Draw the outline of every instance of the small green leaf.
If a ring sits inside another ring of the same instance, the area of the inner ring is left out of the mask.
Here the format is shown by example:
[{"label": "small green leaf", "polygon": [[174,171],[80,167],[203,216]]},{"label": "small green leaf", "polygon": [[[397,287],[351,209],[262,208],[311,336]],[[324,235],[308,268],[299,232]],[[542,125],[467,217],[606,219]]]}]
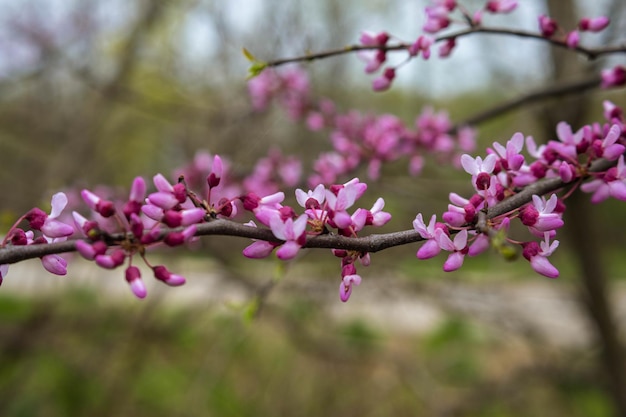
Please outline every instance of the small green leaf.
[{"label": "small green leaf", "polygon": [[259,61],[254,61],[256,62],[253,62],[248,71],[249,73],[247,79],[248,80],[253,78],[257,76],[267,67],[267,63]]},{"label": "small green leaf", "polygon": [[257,61],[255,57],[253,56],[251,52],[244,47],[243,49],[242,47],[242,51],[244,55],[249,61],[254,63],[255,62]]}]

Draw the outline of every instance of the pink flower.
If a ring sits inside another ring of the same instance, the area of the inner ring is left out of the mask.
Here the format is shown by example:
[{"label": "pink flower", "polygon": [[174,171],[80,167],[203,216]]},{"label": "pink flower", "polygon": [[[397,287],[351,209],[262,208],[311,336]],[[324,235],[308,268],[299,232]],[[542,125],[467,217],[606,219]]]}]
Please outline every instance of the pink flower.
[{"label": "pink flower", "polygon": [[340,298],[342,302],[347,302],[350,297],[352,290],[353,285],[359,286],[362,280],[362,279],[359,275],[355,274],[353,275],[347,275],[342,278],[340,285],[339,292]]},{"label": "pink flower", "polygon": [[425,35],[421,35],[409,48],[408,51],[410,56],[417,56],[421,50],[422,51],[422,55],[425,60],[430,57],[430,47],[435,41],[433,37]]},{"label": "pink flower", "polygon": [[626,84],[626,68],[620,65],[618,65],[613,68],[601,71],[601,88],[607,88],[619,86]]},{"label": "pink flower", "polygon": [[506,144],[506,148],[497,142],[492,143],[496,153],[501,157],[500,161],[504,170],[509,170],[516,171],[520,169],[524,162],[524,157],[520,153],[524,144],[524,138],[521,133],[517,132],[512,137]]},{"label": "pink flower", "polygon": [[518,6],[518,2],[515,0],[491,0],[486,3],[485,9],[492,13],[508,13],[514,10]]},{"label": "pink flower", "polygon": [[539,25],[542,36],[548,38],[552,37],[558,28],[558,23],[553,19],[545,15],[539,15]]},{"label": "pink flower", "polygon": [[42,266],[49,272],[58,275],[67,275],[67,261],[60,256],[55,254],[50,255],[46,255],[41,258]]},{"label": "pink flower", "polygon": [[390,88],[392,82],[395,77],[395,69],[388,66],[384,71],[382,75],[374,80],[372,86],[374,91],[384,91]]},{"label": "pink flower", "polygon": [[556,250],[559,245],[559,241],[556,240],[551,243],[549,242],[550,238],[550,234],[546,232],[544,235],[544,242],[543,240],[539,246],[536,242],[529,242],[523,245],[523,256],[530,261],[532,269],[539,273],[550,278],[557,278],[559,275],[559,271],[546,259]]},{"label": "pink flower", "polygon": [[165,266],[160,265],[153,267],[153,272],[156,279],[163,282],[169,286],[179,286],[184,285],[186,281],[184,277],[180,275],[171,273]]},{"label": "pink flower", "polygon": [[[270,255],[273,250],[278,244],[265,241],[258,241],[253,239],[253,243],[246,247],[243,251],[243,255],[247,257],[247,258],[256,259],[264,258]],[[244,224],[251,227],[257,227],[253,221],[250,221]]]},{"label": "pink flower", "polygon": [[51,203],[51,213],[47,216],[41,229],[42,233],[48,238],[58,238],[70,236],[74,233],[74,228],[71,226],[56,220],[60,216],[68,201],[67,197],[64,193],[60,192],[53,195]]},{"label": "pink flower", "polygon": [[626,201],[626,169],[623,155],[620,155],[617,166],[611,168],[605,173],[601,175],[596,179],[581,185],[580,189],[585,192],[593,193],[591,200],[594,203],[598,203],[603,201],[610,197],[613,197],[622,201]]},{"label": "pink flower", "polygon": [[435,231],[438,226],[444,226],[436,223],[436,215],[432,216],[427,227],[420,212],[413,222],[414,229],[419,233],[422,238],[427,239],[425,243],[419,249],[416,254],[417,258],[422,260],[429,259],[439,254],[441,250],[441,248],[435,238]]},{"label": "pink flower", "polygon": [[140,271],[137,267],[133,266],[129,266],[125,272],[125,279],[129,284],[133,293],[137,298],[142,299],[146,297],[147,293],[145,286],[141,277]]},{"label": "pink flower", "polygon": [[586,31],[597,32],[601,31],[607,27],[610,23],[610,19],[605,16],[601,16],[593,18],[582,18],[579,22],[578,28],[582,31]]},{"label": "pink flower", "polygon": [[579,32],[575,30],[570,32],[569,32],[566,37],[566,45],[570,48],[574,49],[575,48],[579,45],[580,37]]},{"label": "pink flower", "polygon": [[377,33],[367,31],[363,31],[359,40],[362,45],[367,46],[383,46],[387,43],[390,38],[389,34],[385,31]]},{"label": "pink flower", "polygon": [[450,272],[459,269],[463,263],[465,254],[468,252],[467,241],[468,235],[468,231],[464,229],[455,235],[454,240],[451,240],[447,233],[442,229],[437,228],[435,231],[435,238],[441,249],[452,252],[448,257],[443,266],[443,270],[446,272]]},{"label": "pink flower", "polygon": [[435,2],[435,6],[430,6],[425,8],[427,20],[423,27],[424,32],[435,33],[450,26],[451,21],[449,17],[449,14],[456,5],[455,3],[451,9],[451,3],[439,2]]},{"label": "pink flower", "polygon": [[308,217],[305,215],[301,215],[294,221],[291,217],[283,221],[279,216],[273,217],[270,221],[270,227],[274,236],[281,240],[286,241],[276,252],[278,258],[282,260],[286,260],[294,258],[299,250],[306,241],[306,237],[305,230],[307,225]]},{"label": "pink flower", "polygon": [[465,154],[461,156],[461,164],[466,172],[472,175],[472,180],[473,184],[477,190],[484,190],[488,188],[490,183],[490,175],[494,170],[497,160],[497,156],[494,154],[490,154],[483,160],[480,156],[473,158],[469,155]]},{"label": "pink flower", "polygon": [[533,203],[526,206],[520,211],[520,219],[523,224],[528,227],[531,232],[542,237],[545,232],[551,232],[558,228],[562,227],[564,223],[561,217],[561,214],[554,212],[557,206],[558,200],[556,194],[552,194],[550,198],[546,201],[545,198],[533,195]]}]

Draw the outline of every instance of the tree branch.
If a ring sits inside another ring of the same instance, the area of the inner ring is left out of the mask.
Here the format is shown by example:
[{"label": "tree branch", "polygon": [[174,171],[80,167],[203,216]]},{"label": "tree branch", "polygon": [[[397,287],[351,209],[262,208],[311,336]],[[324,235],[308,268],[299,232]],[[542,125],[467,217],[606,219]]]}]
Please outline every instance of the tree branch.
[{"label": "tree branch", "polygon": [[[309,236],[303,248],[319,248],[351,250],[361,252],[378,252],[393,247],[419,242],[424,240],[414,229],[383,234],[372,234],[367,236],[354,238],[331,234]],[[489,208],[486,212],[486,218],[491,219],[521,207],[531,201],[533,195],[543,195],[574,184],[564,182],[559,178],[550,178],[538,181],[526,187],[518,193]],[[229,220],[216,219],[197,226],[197,236],[206,236],[210,235],[231,236],[281,243],[269,229],[252,227]],[[75,240],[68,241],[45,244],[36,244],[24,246],[11,246],[0,249],[0,264],[10,264],[47,255],[71,252],[76,251]],[[598,160],[590,167],[589,172],[601,172],[615,165],[616,161]],[[118,242],[125,237],[121,234],[111,236],[110,242]],[[179,229],[163,230],[162,236],[169,232]]]},{"label": "tree branch", "polygon": [[[529,31],[505,28],[478,26],[474,26],[445,35],[434,38],[436,42],[477,34],[491,34],[511,36],[534,39],[546,42],[558,47],[575,51],[585,56],[590,60],[595,59],[603,55],[618,53],[626,53],[626,44],[595,48],[591,48],[583,46],[569,47],[564,39],[547,38],[538,33]],[[303,62],[308,62],[316,60],[360,51],[371,50],[396,51],[406,50],[412,45],[409,43],[399,43],[392,45],[371,46],[361,45],[350,45],[342,48],[329,50],[316,53],[312,53],[300,56],[273,60],[265,62],[266,67],[276,67],[290,63]]]}]

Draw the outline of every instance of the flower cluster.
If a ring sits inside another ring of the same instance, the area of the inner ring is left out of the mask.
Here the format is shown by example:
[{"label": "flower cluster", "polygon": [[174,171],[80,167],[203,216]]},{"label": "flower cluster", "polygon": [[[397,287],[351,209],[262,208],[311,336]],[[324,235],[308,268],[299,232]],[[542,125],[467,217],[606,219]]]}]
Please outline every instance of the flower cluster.
[{"label": "flower cluster", "polygon": [[[15,246],[22,246],[36,244],[45,244],[53,242],[64,241],[75,232],[74,227],[59,220],[60,217],[68,202],[68,198],[64,193],[60,192],[53,195],[51,203],[51,211],[49,215],[39,208],[33,208],[24,215],[20,217],[0,243],[0,248],[10,245]],[[58,275],[66,275],[67,271],[67,263],[66,259],[56,254],[41,256],[41,261],[44,268],[49,272]],[[8,264],[0,265],[0,285],[8,273]],[[28,223],[28,230],[19,227],[24,221]]]},{"label": "flower cluster", "polygon": [[[133,264],[135,255],[139,256],[152,271],[156,279],[170,286],[178,286],[185,283],[185,278],[171,272],[163,265],[151,265],[146,256],[147,249],[162,244],[173,247],[185,244],[193,239],[197,230],[197,225],[215,217],[231,217],[237,213],[236,205],[229,199],[222,197],[217,204],[212,203],[211,193],[219,188],[223,172],[223,162],[217,154],[211,161],[211,171],[205,178],[208,191],[206,200],[200,200],[197,195],[188,189],[183,176],[178,183],[172,184],[161,174],[154,175],[153,180],[156,191],[146,195],[147,187],[143,178],[138,177],[133,181],[128,199],[121,204],[105,199],[85,188],[81,193],[82,199],[92,211],[89,219],[74,210],[73,215],[76,227],[86,239],[76,241],[76,249],[85,258],[93,261],[102,268],[111,269],[127,264],[125,274],[126,280],[135,296],[143,299],[147,293],[139,268]],[[197,168],[202,168],[199,157],[196,161]]]},{"label": "flower cluster", "polygon": [[[332,184],[342,178],[349,178],[360,166],[367,166],[368,178],[375,180],[379,178],[382,164],[406,158],[409,160],[409,172],[413,175],[420,174],[424,161],[424,155],[434,156],[441,162],[456,162],[462,152],[472,152],[475,146],[475,131],[468,127],[462,127],[453,135],[453,126],[446,112],[436,112],[428,106],[416,118],[413,126],[408,126],[398,117],[388,114],[379,115],[363,114],[357,111],[352,111],[343,114],[338,112],[330,100],[324,98],[315,103],[307,92],[296,100],[295,96],[304,90],[287,90],[288,79],[295,78],[293,68],[286,72],[267,70],[249,82],[252,101],[258,109],[263,109],[258,104],[269,105],[272,91],[277,102],[282,105],[288,101],[295,100],[300,103],[301,115],[311,130],[329,129],[332,147],[331,151],[320,154],[313,164],[313,174],[308,177],[308,185],[313,188],[318,184]],[[286,180],[299,174],[299,166],[279,154],[260,161],[257,167],[259,172],[244,182],[254,182],[256,187],[245,187],[250,191],[260,188],[273,193],[279,189],[266,187],[266,179],[279,173],[286,185],[293,185]],[[385,37],[379,34],[367,42],[381,42]],[[272,88],[276,85],[281,85],[280,89]],[[289,100],[285,99],[284,95],[289,95]],[[302,79],[305,75],[297,78]]]},{"label": "flower cluster", "polygon": [[[560,244],[555,238],[557,229],[563,226],[562,215],[565,209],[564,199],[552,194],[548,199],[534,194],[531,202],[487,219],[482,225],[479,214],[487,215],[488,209],[496,207],[505,199],[516,194],[525,187],[545,178],[558,178],[565,184],[570,184],[592,194],[591,201],[597,203],[611,196],[626,202],[626,169],[624,161],[624,153],[626,149],[626,123],[621,112],[612,102],[604,101],[606,123],[586,125],[574,133],[568,123],[562,122],[557,126],[557,140],[551,140],[545,145],[537,146],[533,138],[517,133],[504,145],[495,142],[485,158],[462,155],[461,164],[470,176],[475,193],[468,199],[451,192],[449,208],[442,216],[443,222],[436,222],[436,216],[432,216],[427,226],[424,221],[422,214],[418,214],[413,224],[414,228],[426,242],[416,254],[419,259],[433,258],[443,250],[451,252],[444,264],[444,271],[452,271],[462,267],[464,255],[475,256],[494,246],[509,256],[511,245],[521,245],[523,257],[528,260],[535,271],[551,278],[557,277],[560,273],[547,259]],[[540,242],[515,240],[507,236],[510,224],[516,218],[528,229],[529,234],[541,238]],[[603,171],[592,171],[592,163],[600,159],[616,162],[615,166]],[[525,144],[529,160],[521,153]],[[590,176],[590,181],[580,184]]]},{"label": "flower cluster", "polygon": [[[367,189],[367,185],[355,178],[345,183],[332,185],[327,188],[321,184],[306,192],[301,189],[296,189],[295,198],[305,213],[298,215],[292,207],[283,205],[284,193],[281,192],[262,198],[253,193],[242,196],[244,209],[251,211],[259,222],[270,228],[273,234],[280,242],[255,241],[243,250],[243,254],[249,258],[262,258],[270,255],[275,248],[277,257],[283,260],[293,259],[305,243],[307,235],[318,235],[331,233],[331,229],[338,235],[349,237],[357,237],[359,232],[366,226],[382,226],[391,219],[391,215],[383,210],[385,201],[380,197],[370,209],[357,208],[351,215],[348,211]],[[367,253],[337,249],[333,249],[333,254],[341,259],[342,275],[339,293],[342,301],[347,301],[352,291],[352,286],[360,284],[361,278],[357,273],[355,262],[359,261],[363,266],[369,266],[371,256]],[[249,226],[257,227],[252,221]]]},{"label": "flower cluster", "polygon": [[[482,8],[471,14],[454,0],[435,0],[425,8],[426,16],[426,21],[422,29],[428,34],[422,34],[414,41],[410,43],[399,41],[397,45],[388,45],[394,37],[386,32],[375,33],[364,31],[359,40],[360,46],[368,48],[360,51],[358,55],[365,63],[365,73],[371,74],[379,71],[387,61],[387,52],[390,48],[404,50],[408,52],[407,60],[420,56],[427,61],[431,55],[431,48],[437,41],[433,35],[447,28],[455,21],[453,13],[459,10],[464,19],[456,19],[463,24],[470,22],[475,26],[481,23],[483,13],[487,12],[492,14],[509,13],[517,7],[517,0],[491,0],[486,2]],[[394,66],[388,65],[383,69],[381,74],[373,80],[372,87],[374,91],[384,91],[389,89],[396,76],[397,69],[407,61]],[[441,40],[441,44],[438,50],[438,56],[444,58],[449,56],[456,45],[456,38],[452,36]]]}]

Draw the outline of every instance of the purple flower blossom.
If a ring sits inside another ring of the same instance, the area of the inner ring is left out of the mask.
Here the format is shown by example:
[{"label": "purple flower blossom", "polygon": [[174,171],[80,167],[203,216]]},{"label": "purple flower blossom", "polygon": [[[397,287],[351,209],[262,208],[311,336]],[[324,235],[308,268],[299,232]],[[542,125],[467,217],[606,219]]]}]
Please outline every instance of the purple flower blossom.
[{"label": "purple flower blossom", "polygon": [[502,159],[499,160],[504,170],[518,171],[524,163],[524,156],[520,154],[524,144],[524,138],[522,133],[516,132],[508,142],[507,140],[506,148],[499,143],[495,142],[494,141],[493,146],[498,156]]},{"label": "purple flower blossom", "polygon": [[486,4],[485,9],[492,13],[508,13],[514,10],[518,5],[517,0],[489,0]]},{"label": "purple flower blossom", "polygon": [[550,234],[546,232],[544,235],[544,242],[543,240],[539,246],[536,242],[528,242],[524,244],[523,255],[531,263],[531,267],[537,272],[550,278],[557,278],[559,275],[559,271],[551,264],[547,258],[556,250],[559,245],[558,239],[550,243]]},{"label": "purple flower blossom", "polygon": [[468,252],[467,242],[468,238],[468,231],[464,229],[455,235],[454,240],[451,240],[446,231],[442,229],[438,228],[435,231],[435,238],[441,249],[452,252],[448,257],[443,266],[443,270],[446,272],[450,272],[458,269],[463,265],[464,257]]},{"label": "purple flower blossom", "polygon": [[552,37],[558,28],[558,23],[553,19],[545,15],[539,15],[539,25],[542,36],[548,38]]},{"label": "purple flower blossom", "polygon": [[626,67],[620,66],[622,65],[618,65],[613,68],[601,71],[601,88],[608,88],[620,86],[626,84]]},{"label": "purple flower blossom", "polygon": [[342,280],[340,284],[339,291],[340,298],[342,302],[347,302],[352,292],[352,286],[354,285],[359,286],[362,280],[361,276],[356,274],[352,274],[354,275],[349,275],[343,276]]},{"label": "purple flower blossom", "polygon": [[472,182],[476,189],[477,190],[484,190],[489,187],[490,181],[490,175],[493,171],[498,157],[494,154],[490,154],[483,160],[480,156],[473,158],[467,154],[461,155],[461,164],[466,172],[472,175]]},{"label": "purple flower blossom", "polygon": [[581,31],[586,31],[597,32],[601,31],[607,27],[610,23],[610,19],[605,16],[601,16],[593,18],[582,18],[579,22],[578,26]]},{"label": "purple flower blossom", "polygon": [[125,279],[129,284],[133,293],[137,298],[142,299],[146,297],[147,291],[143,282],[140,271],[136,266],[129,266],[125,272]]},{"label": "purple flower blossom", "polygon": [[610,197],[613,197],[626,202],[626,167],[624,163],[624,156],[620,155],[617,166],[610,168],[606,173],[602,174],[596,179],[581,185],[580,189],[585,192],[593,193],[591,200],[594,203],[598,203],[603,201]]},{"label": "purple flower blossom", "polygon": [[63,276],[67,274],[67,261],[60,256],[55,254],[46,255],[41,258],[42,265],[47,271],[54,274]]},{"label": "purple flower blossom", "polygon": [[279,216],[274,216],[270,221],[270,227],[275,237],[286,242],[276,251],[277,257],[282,260],[288,260],[294,258],[306,240],[306,236],[305,232],[307,224],[308,218],[306,215],[301,215],[294,221],[291,217],[283,221]]},{"label": "purple flower blossom", "polygon": [[441,248],[435,238],[435,232],[438,227],[441,228],[446,227],[436,222],[436,215],[433,214],[427,227],[420,212],[413,222],[414,229],[419,233],[422,238],[427,239],[417,252],[416,257],[422,260],[429,259],[439,254],[441,250]]},{"label": "purple flower blossom", "polygon": [[186,281],[184,277],[180,275],[171,273],[165,266],[159,265],[161,266],[156,266],[152,268],[154,275],[156,279],[163,282],[169,286],[179,286],[184,285]]},{"label": "purple flower blossom", "polygon": [[532,233],[539,236],[543,236],[544,232],[551,232],[558,228],[562,227],[564,223],[561,217],[561,214],[555,212],[558,201],[556,194],[552,194],[550,198],[546,201],[545,198],[533,195],[533,203],[526,206],[520,211],[520,219],[523,224],[528,227]]}]

